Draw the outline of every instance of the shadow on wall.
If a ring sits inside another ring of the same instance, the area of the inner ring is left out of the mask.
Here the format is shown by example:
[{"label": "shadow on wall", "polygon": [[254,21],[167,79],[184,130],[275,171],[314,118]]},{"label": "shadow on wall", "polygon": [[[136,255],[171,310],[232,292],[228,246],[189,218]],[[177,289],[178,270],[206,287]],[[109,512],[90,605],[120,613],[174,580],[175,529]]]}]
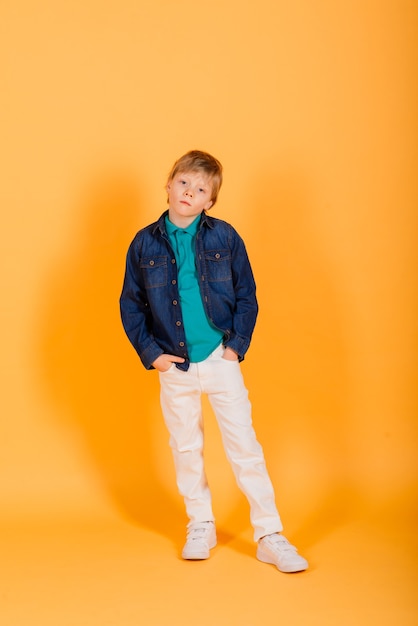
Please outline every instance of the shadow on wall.
[{"label": "shadow on wall", "polygon": [[[44,385],[57,408],[57,414],[79,433],[103,487],[120,513],[133,522],[175,539],[183,537],[186,518],[181,498],[176,492],[173,462],[159,403],[159,381],[155,371],[146,371],[124,333],[120,318],[119,299],[124,274],[127,249],[136,232],[150,221],[142,215],[136,179],[126,176],[104,175],[90,186],[81,210],[82,220],[78,233],[68,250],[58,260],[48,278],[43,296],[44,310],[41,316],[41,325],[35,334],[42,342],[36,346]],[[236,534],[249,525],[248,506],[239,495],[231,507],[228,530],[220,534],[226,544]],[[160,213],[158,209],[152,219],[157,219]],[[159,432],[162,439],[155,440]]]},{"label": "shadow on wall", "polygon": [[347,441],[348,418],[350,407],[349,374],[347,360],[347,333],[343,326],[341,282],[337,260],[330,257],[326,244],[327,233],[322,232],[316,200],[307,180],[297,171],[275,171],[266,169],[255,188],[262,192],[253,198],[247,214],[251,211],[258,219],[251,219],[251,237],[249,249],[257,284],[260,312],[251,351],[245,364],[254,411],[255,427],[265,451],[268,466],[271,471],[285,528],[287,518],[294,520],[293,507],[299,518],[293,526],[299,527],[297,542],[305,545],[313,543],[352,514],[352,506],[357,500],[350,473],[350,452]]},{"label": "shadow on wall", "polygon": [[181,518],[181,514],[173,515],[178,506],[159,479],[154,451],[153,422],[161,419],[158,402],[158,377],[144,369],[123,331],[119,311],[119,299],[124,273],[127,248],[135,233],[143,224],[137,181],[125,175],[105,175],[91,184],[82,207],[83,221],[77,239],[58,261],[49,277],[44,296],[45,309],[39,334],[42,341],[40,348],[41,367],[48,392],[58,407],[57,415],[69,414],[71,422],[82,435],[105,488],[123,514],[145,526],[166,533],[167,525],[162,518],[160,502],[164,502],[164,518]]}]

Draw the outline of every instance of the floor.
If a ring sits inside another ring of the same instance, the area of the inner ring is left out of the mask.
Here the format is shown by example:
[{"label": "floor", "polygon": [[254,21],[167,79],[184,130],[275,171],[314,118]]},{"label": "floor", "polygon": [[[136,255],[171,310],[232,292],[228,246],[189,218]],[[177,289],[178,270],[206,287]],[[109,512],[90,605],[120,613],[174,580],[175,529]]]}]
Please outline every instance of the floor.
[{"label": "floor", "polygon": [[294,531],[287,534],[310,563],[309,571],[296,574],[282,574],[274,567],[256,561],[250,526],[246,527],[243,512],[218,524],[218,544],[207,561],[185,562],[180,557],[184,534],[183,521],[174,509],[167,508],[167,517],[153,530],[110,506],[99,512],[38,513],[27,517],[6,515],[0,525],[1,558],[0,621],[3,626],[170,626],[174,624],[208,626],[268,626],[283,624],[310,626],[345,625],[413,626],[418,624],[418,611],[416,563],[417,551],[416,514],[393,507],[333,516],[331,506],[322,519],[313,517],[298,525],[292,520]]}]

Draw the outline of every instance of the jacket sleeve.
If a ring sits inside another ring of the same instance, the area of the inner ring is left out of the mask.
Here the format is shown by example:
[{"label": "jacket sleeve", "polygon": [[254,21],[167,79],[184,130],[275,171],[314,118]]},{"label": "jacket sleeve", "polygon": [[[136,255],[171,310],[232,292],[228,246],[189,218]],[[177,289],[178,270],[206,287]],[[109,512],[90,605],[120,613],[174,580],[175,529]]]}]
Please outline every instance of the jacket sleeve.
[{"label": "jacket sleeve", "polygon": [[141,275],[140,268],[140,237],[138,234],[129,247],[126,260],[126,267],[124,281],[122,291],[120,298],[120,308],[122,323],[125,331],[129,339],[139,356],[143,364],[146,369],[153,369],[152,363],[164,352],[155,340],[152,332],[151,315],[148,304],[146,292]]},{"label": "jacket sleeve", "polygon": [[258,314],[258,305],[256,297],[256,286],[252,270],[245,245],[242,239],[234,229],[232,229],[233,233],[231,240],[232,274],[235,297],[235,305],[233,315],[233,322],[230,337],[224,343],[238,354],[239,360],[243,360],[245,354],[249,347]]}]

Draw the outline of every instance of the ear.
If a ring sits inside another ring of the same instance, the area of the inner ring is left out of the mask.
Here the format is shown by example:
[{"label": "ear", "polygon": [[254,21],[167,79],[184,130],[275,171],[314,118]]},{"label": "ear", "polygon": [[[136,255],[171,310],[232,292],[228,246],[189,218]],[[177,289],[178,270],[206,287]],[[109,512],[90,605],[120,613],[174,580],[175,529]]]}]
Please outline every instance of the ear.
[{"label": "ear", "polygon": [[213,206],[213,202],[211,201],[209,201],[205,207],[204,211],[205,209],[205,211],[209,211],[212,206]]}]

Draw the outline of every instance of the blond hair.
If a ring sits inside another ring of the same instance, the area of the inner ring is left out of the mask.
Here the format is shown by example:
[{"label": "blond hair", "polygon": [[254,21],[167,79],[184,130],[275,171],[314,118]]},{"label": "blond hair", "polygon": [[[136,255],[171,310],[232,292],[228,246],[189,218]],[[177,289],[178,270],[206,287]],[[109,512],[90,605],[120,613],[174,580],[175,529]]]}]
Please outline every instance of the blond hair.
[{"label": "blond hair", "polygon": [[213,207],[217,199],[220,188],[222,184],[222,165],[218,160],[207,152],[197,150],[193,150],[188,152],[177,160],[174,164],[167,178],[167,185],[172,181],[177,174],[189,172],[198,172],[206,175],[211,183],[212,187],[211,199]]}]

